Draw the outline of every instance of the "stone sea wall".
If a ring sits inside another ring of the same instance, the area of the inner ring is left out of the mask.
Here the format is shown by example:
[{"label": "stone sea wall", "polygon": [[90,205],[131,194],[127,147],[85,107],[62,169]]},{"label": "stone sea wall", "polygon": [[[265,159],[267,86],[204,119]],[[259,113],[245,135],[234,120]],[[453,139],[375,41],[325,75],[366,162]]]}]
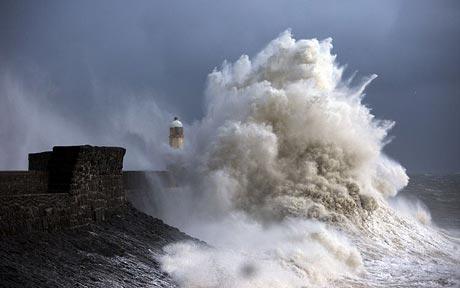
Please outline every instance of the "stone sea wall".
[{"label": "stone sea wall", "polygon": [[48,172],[44,171],[2,171],[0,174],[0,197],[5,196],[9,196],[27,194],[40,194],[47,193],[48,183]]},{"label": "stone sea wall", "polygon": [[126,205],[126,195],[123,188],[122,177],[123,158],[125,154],[125,149],[117,147],[70,146],[56,146],[49,152],[29,154],[29,171],[8,171],[0,172],[0,235],[7,235],[25,233],[36,231],[53,231],[69,227],[76,227],[90,223],[103,221],[108,217],[116,213],[122,212]]}]

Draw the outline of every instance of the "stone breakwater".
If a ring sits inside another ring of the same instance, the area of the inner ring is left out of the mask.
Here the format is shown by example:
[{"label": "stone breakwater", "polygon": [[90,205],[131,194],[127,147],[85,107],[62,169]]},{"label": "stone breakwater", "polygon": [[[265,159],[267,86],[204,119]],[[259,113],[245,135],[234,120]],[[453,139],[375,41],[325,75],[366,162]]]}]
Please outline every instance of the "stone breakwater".
[{"label": "stone breakwater", "polygon": [[179,241],[197,241],[176,229],[135,209],[143,211],[149,210],[146,206],[156,185],[167,187],[176,185],[167,171],[123,171],[123,160],[125,149],[117,147],[97,147],[87,146],[55,146],[52,151],[29,154],[29,171],[0,171],[0,287],[177,287],[169,275],[161,271],[158,257],[162,255],[164,246]]},{"label": "stone breakwater", "polygon": [[55,146],[52,151],[39,153],[29,154],[29,171],[8,171],[0,172],[0,235],[9,235],[26,233],[36,231],[55,231],[64,228],[72,228],[95,222],[101,222],[126,209],[126,198],[122,178],[123,158],[126,152],[124,148],[116,147],[96,147],[88,145],[84,146]]},{"label": "stone breakwater", "polygon": [[163,253],[163,246],[179,241],[196,241],[187,235],[157,219],[137,211],[128,204],[123,214],[115,215],[103,222],[90,224],[72,229],[66,229],[52,233],[42,232],[31,233],[26,235],[13,235],[3,237],[0,243],[0,287],[20,288],[29,287],[108,287],[177,287],[169,275],[162,271],[158,259]]}]

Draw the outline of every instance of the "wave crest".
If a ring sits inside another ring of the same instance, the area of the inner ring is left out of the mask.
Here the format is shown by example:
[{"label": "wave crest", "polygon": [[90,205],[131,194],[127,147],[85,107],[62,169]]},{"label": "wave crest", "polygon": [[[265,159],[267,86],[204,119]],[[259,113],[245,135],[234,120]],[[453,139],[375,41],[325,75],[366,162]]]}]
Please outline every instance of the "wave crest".
[{"label": "wave crest", "polygon": [[335,55],[331,54],[331,39],[320,41],[314,39],[296,41],[288,30],[274,40],[253,59],[244,55],[233,64],[225,62],[220,70],[215,70],[209,75],[207,92],[208,108],[205,122],[215,122],[217,132],[206,150],[211,152],[205,162],[208,171],[222,170],[238,184],[233,196],[235,206],[260,218],[281,218],[288,215],[332,218],[362,216],[375,209],[380,198],[396,194],[409,181],[404,168],[384,155],[382,149],[388,141],[387,134],[394,122],[376,120],[367,107],[362,104],[363,90],[375,76],[363,80],[361,85],[350,87],[349,81],[342,81],[343,68],[335,62]]}]

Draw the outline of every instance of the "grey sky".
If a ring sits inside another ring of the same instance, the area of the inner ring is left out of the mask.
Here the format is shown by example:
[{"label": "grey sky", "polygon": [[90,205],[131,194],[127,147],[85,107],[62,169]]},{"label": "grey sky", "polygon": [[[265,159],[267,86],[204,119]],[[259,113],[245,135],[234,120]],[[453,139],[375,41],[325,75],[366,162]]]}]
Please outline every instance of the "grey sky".
[{"label": "grey sky", "polygon": [[[374,73],[380,75],[368,89],[366,102],[379,118],[391,119],[397,122],[392,134],[396,138],[385,148],[388,154],[408,168],[409,172],[456,172],[460,171],[460,86],[460,2],[439,0],[364,1],[269,1],[265,0],[253,1],[60,1],[4,1],[0,2],[0,71],[20,80],[27,89],[43,91],[34,96],[37,102],[44,103],[53,111],[94,134],[103,129],[104,113],[123,110],[121,98],[153,98],[160,107],[182,116],[189,123],[203,116],[203,92],[207,74],[224,60],[234,61],[242,54],[254,55],[269,41],[287,28],[291,28],[295,38],[333,38],[334,49],[339,63],[348,65],[347,73],[358,71],[359,77]],[[0,144],[6,147],[14,132],[4,132]],[[0,125],[5,130],[6,124]]]}]

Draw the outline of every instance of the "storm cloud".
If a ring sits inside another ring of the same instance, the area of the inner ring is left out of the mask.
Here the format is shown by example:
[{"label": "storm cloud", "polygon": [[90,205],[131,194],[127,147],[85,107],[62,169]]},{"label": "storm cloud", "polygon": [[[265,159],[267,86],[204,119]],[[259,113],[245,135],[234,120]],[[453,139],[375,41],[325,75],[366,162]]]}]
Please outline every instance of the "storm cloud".
[{"label": "storm cloud", "polygon": [[[260,1],[208,1],[2,1],[0,5],[0,141],[4,152],[0,156],[0,168],[16,169],[26,167],[24,152],[45,149],[50,145],[80,143],[134,145],[147,154],[167,134],[167,118],[176,113],[188,123],[201,119],[204,113],[203,100],[207,74],[225,60],[234,61],[242,54],[253,55],[285,29],[290,28],[296,38],[332,38],[337,61],[347,67],[347,75],[356,71],[360,77],[375,73],[379,76],[367,90],[366,103],[379,118],[395,120],[397,124],[391,133],[395,138],[385,149],[388,154],[399,161],[411,172],[460,172],[460,114],[457,110],[460,105],[460,57],[458,52],[460,41],[460,6],[458,1]],[[48,139],[37,137],[27,140],[29,133],[42,130]],[[138,135],[148,133],[150,128],[152,137],[147,141]],[[141,111],[134,109],[132,103],[141,103]],[[105,132],[118,133],[117,137],[106,136]],[[129,156],[133,159],[141,158],[141,154]],[[151,153],[152,160],[157,157],[160,153]],[[131,168],[140,162],[132,160]],[[17,107],[34,107],[21,110]]]}]

